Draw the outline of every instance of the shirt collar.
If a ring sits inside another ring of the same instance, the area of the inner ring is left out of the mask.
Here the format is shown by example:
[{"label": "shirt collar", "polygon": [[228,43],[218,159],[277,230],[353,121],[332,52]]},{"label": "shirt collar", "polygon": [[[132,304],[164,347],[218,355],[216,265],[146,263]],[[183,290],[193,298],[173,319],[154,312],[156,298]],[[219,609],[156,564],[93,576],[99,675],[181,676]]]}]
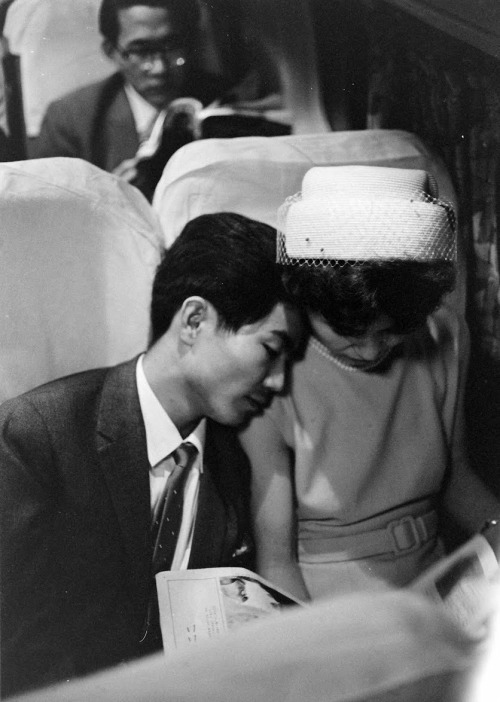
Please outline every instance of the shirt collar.
[{"label": "shirt collar", "polygon": [[141,141],[149,137],[153,125],[160,111],[145,100],[133,87],[130,83],[125,83],[124,88],[132,113],[138,134]]},{"label": "shirt collar", "polygon": [[[197,449],[202,460],[207,420],[203,419],[189,436],[183,439],[176,427],[152,390],[146,378],[143,368],[143,354],[139,357],[136,368],[136,379],[140,405],[145,427],[148,459],[152,468],[173,452],[181,443],[190,441]],[[200,459],[199,464],[201,472],[203,463]]]}]

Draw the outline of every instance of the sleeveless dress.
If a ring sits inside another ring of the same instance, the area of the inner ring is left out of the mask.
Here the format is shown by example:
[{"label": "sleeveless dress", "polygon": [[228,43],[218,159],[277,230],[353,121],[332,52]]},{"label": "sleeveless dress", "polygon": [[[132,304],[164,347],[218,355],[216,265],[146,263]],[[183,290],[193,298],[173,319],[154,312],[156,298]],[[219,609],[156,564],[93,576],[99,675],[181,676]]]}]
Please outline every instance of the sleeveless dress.
[{"label": "sleeveless dress", "polygon": [[[427,327],[409,336],[387,361],[371,371],[351,371],[339,366],[325,347],[312,337],[304,356],[291,370],[289,394],[274,399],[269,411],[259,421],[272,422],[293,454],[298,526],[298,560],[312,599],[362,589],[373,590],[406,585],[443,553],[437,534],[437,516],[434,508],[450,459],[451,446],[461,437],[455,436],[459,393],[468,355],[468,337],[465,325],[450,309],[442,308],[428,318]],[[396,538],[395,550],[384,551],[377,542],[381,536],[392,544]]]}]

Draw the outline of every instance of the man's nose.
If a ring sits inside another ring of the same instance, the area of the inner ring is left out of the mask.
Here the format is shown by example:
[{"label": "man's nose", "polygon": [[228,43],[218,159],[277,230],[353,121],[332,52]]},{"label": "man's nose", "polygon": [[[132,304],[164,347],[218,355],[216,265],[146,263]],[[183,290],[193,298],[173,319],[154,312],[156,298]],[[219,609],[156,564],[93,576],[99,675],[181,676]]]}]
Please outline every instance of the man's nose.
[{"label": "man's nose", "polygon": [[274,361],[270,370],[264,382],[265,387],[275,393],[281,392],[284,388],[286,376],[286,360],[282,355]]},{"label": "man's nose", "polygon": [[169,62],[166,56],[160,53],[158,53],[147,62],[146,69],[148,73],[152,74],[156,74],[166,72],[167,68]]}]

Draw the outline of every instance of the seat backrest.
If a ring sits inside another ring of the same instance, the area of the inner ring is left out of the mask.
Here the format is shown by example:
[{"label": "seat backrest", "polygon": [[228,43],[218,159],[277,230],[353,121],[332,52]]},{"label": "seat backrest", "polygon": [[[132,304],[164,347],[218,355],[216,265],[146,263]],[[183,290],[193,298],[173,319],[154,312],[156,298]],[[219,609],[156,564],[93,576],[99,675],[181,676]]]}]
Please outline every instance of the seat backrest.
[{"label": "seat backrest", "polygon": [[0,218],[1,226],[0,261],[0,401],[57,377],[88,368],[114,364],[131,357],[146,347],[149,334],[149,311],[152,279],[162,252],[162,239],[157,220],[145,198],[134,188],[108,173],[78,159],[52,158],[39,160],[0,164]]},{"label": "seat backrest", "polygon": [[340,702],[498,702],[498,687],[492,688],[494,694],[470,699],[466,692],[483,642],[476,640],[452,620],[444,607],[407,589],[370,593],[357,592],[303,607],[286,608],[280,614],[243,625],[229,635],[212,636],[209,645],[202,641],[168,655],[168,673],[163,652],[101,673],[29,693],[21,698],[22,702],[86,702],[90,700],[133,702],[138,699],[146,699],[150,702],[163,702],[168,689],[168,698],[180,702],[252,702],[259,699],[277,702]]},{"label": "seat backrest", "polygon": [[[246,137],[231,139],[214,139],[188,144],[175,153],[167,164],[155,193],[153,205],[159,216],[167,247],[173,242],[187,221],[201,214],[223,211],[233,211],[264,222],[276,227],[278,208],[286,198],[300,190],[303,176],[313,166],[357,164],[425,169],[433,175],[437,183],[440,197],[456,205],[456,195],[449,175],[442,161],[414,134],[398,130],[359,130],[276,137]],[[465,259],[464,248],[459,240],[459,280],[453,302],[463,309],[465,297]]]},{"label": "seat backrest", "polygon": [[273,137],[246,137],[230,139],[214,139],[189,143],[174,154],[168,163],[156,190],[153,205],[159,215],[167,246],[175,239],[187,221],[200,214],[228,210],[242,214],[275,226],[277,209],[284,199],[300,190],[302,179],[307,170],[314,166],[357,164],[425,169],[433,174],[438,184],[440,196],[454,203],[455,193],[449,176],[442,162],[412,133],[394,130],[362,130],[355,131]]},{"label": "seat backrest", "polygon": [[97,20],[100,0],[14,0],[7,12],[4,34],[8,40],[10,52],[21,57],[21,79],[27,135],[33,137],[38,135],[43,116],[49,103],[72,90],[105,77],[115,70],[114,66],[104,55],[100,48],[102,39],[99,34]]}]

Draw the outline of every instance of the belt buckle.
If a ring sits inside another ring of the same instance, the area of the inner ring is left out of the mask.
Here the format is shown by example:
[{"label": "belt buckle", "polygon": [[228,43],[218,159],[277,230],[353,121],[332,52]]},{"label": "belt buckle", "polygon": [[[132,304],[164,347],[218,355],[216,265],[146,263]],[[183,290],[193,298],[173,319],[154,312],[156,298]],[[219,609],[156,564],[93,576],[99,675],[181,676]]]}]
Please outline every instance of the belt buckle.
[{"label": "belt buckle", "polygon": [[[418,531],[416,521],[413,516],[409,515],[397,520],[391,522],[386,526],[391,535],[393,542],[393,549],[396,554],[408,554],[418,550],[423,542]],[[400,526],[403,530],[402,538],[398,534],[397,530]],[[400,545],[402,539],[411,542],[407,545]]]}]

